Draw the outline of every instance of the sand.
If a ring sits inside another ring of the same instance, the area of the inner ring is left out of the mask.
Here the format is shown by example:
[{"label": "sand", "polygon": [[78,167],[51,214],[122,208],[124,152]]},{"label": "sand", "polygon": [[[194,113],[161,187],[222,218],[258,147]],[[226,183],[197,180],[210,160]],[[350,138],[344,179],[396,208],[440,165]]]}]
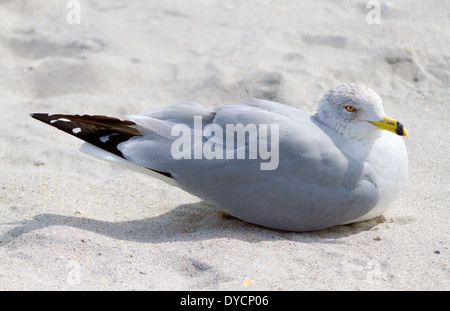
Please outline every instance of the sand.
[{"label": "sand", "polygon": [[[80,1],[81,24],[68,24],[68,1],[3,1],[0,5],[0,138],[0,290],[396,290],[449,290],[449,164],[450,30],[448,1],[381,1],[381,24],[367,24],[367,1],[124,1]],[[381,217],[370,221],[308,233],[295,233],[272,230],[223,217],[215,207],[183,191],[151,178],[95,159],[79,152],[80,141],[29,117],[32,112],[103,114],[119,117],[179,101],[196,101],[208,107],[249,97],[257,97],[279,101],[313,113],[325,90],[346,82],[361,82],[375,89],[383,99],[386,113],[402,122],[408,130],[409,174],[407,185],[392,208]]]}]

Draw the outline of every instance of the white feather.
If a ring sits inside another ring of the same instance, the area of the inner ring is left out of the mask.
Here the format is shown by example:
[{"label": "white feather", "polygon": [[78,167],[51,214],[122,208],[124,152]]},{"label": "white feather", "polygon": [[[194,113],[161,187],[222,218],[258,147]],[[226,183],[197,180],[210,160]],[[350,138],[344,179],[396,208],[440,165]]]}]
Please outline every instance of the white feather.
[{"label": "white feather", "polygon": [[86,154],[108,162],[117,163],[123,167],[140,173],[145,174],[163,181],[173,186],[179,187],[178,186],[177,182],[173,179],[146,168],[133,163],[129,161],[114,154],[97,147],[89,143],[85,142],[80,146],[80,151]]}]

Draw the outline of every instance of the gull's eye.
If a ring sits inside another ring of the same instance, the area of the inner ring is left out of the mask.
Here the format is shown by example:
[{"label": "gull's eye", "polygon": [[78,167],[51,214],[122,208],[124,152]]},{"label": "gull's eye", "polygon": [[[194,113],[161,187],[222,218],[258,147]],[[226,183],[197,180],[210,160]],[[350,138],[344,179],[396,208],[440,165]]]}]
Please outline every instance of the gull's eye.
[{"label": "gull's eye", "polygon": [[356,109],[351,105],[347,105],[346,104],[345,109],[350,112],[354,112]]}]

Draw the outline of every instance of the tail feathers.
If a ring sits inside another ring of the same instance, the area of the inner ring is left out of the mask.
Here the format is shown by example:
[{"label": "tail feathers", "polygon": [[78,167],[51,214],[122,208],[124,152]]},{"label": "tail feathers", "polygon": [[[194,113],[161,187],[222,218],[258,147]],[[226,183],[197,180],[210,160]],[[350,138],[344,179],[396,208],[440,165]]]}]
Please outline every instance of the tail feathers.
[{"label": "tail feathers", "polygon": [[[104,150],[123,158],[126,158],[117,147],[121,143],[126,141],[133,137],[142,135],[137,128],[134,122],[127,120],[122,120],[111,117],[96,115],[72,115],[58,114],[32,113],[31,117],[48,124]],[[147,168],[166,177],[171,177],[170,173],[157,171]]]},{"label": "tail feathers", "polygon": [[137,129],[134,122],[130,121],[123,121],[119,119],[103,116],[74,115],[54,114],[52,115],[40,113],[37,113],[30,115],[34,118],[57,128],[65,132],[92,144],[105,150],[121,157],[124,157],[122,153],[117,149],[117,145],[135,136],[141,136],[140,132]]}]

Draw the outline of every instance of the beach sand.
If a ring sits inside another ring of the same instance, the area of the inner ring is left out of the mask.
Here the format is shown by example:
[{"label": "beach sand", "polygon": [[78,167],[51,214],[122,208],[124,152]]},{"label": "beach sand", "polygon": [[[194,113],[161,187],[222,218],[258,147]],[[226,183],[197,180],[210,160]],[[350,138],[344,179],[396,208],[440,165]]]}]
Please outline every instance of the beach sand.
[{"label": "beach sand", "polygon": [[[380,25],[367,23],[367,1],[216,1],[211,0],[179,1],[80,1],[80,24],[71,24],[73,9],[68,1],[3,1],[0,5],[0,137],[0,290],[449,290],[449,171],[450,25],[448,1],[381,1]],[[327,89],[348,82],[366,83],[383,97],[385,112],[408,128],[409,175],[407,184],[392,208],[378,219],[316,232],[296,233],[272,230],[222,216],[214,206],[163,182],[95,159],[79,152],[81,141],[30,118],[31,112],[102,114],[123,118],[150,108],[180,101],[196,101],[207,107],[251,97],[274,100],[314,113],[321,97]]]}]

